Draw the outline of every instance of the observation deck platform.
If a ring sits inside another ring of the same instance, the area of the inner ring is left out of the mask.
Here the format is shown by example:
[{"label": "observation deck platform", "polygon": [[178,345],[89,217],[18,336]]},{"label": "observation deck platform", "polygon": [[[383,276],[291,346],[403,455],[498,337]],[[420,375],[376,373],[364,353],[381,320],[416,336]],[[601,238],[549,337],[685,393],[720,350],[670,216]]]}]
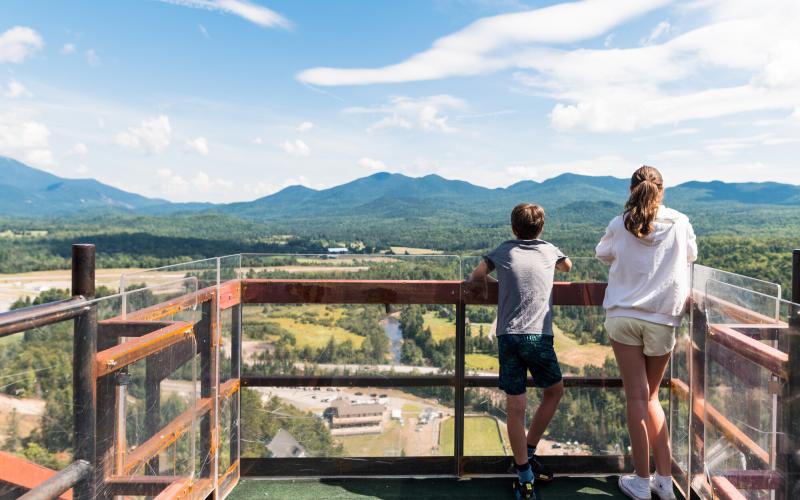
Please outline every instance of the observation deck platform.
[{"label": "observation deck platform", "polygon": [[[141,495],[159,499],[336,498],[512,498],[503,397],[499,392],[491,325],[498,287],[463,281],[469,265],[459,257],[431,256],[410,261],[398,256],[309,257],[238,254],[121,275],[118,294],[96,298],[93,245],[74,245],[71,298],[0,314],[0,340],[20,353],[65,354],[57,360],[0,372],[13,386],[0,402],[10,419],[26,394],[45,402],[69,424],[39,431],[46,439],[38,443],[34,433],[13,436],[0,468],[0,500],[27,492],[25,500],[61,498],[89,500]],[[690,315],[679,331],[670,369],[661,384],[661,399],[667,413],[673,457],[674,487],[680,496],[714,499],[800,499],[800,250],[793,255],[792,302],[785,300],[780,286],[696,264],[693,269]],[[544,498],[622,498],[616,486],[617,475],[633,471],[626,444],[622,385],[602,327],[605,278],[577,265],[576,282],[557,281],[553,288],[554,313],[565,331],[555,340],[564,369],[565,396],[540,460],[562,476],[540,490]],[[382,434],[335,437],[330,431],[329,406],[339,396],[356,405],[381,405]],[[399,338],[383,325],[406,321]],[[309,265],[307,277],[297,269]]]},{"label": "observation deck platform", "polygon": [[[512,498],[509,478],[427,478],[423,479],[403,478],[382,479],[378,478],[279,480],[267,480],[249,479],[241,480],[228,497],[229,500],[249,500],[259,498],[306,500],[316,499],[343,500],[360,499],[403,500],[408,499],[429,500],[436,499],[487,500]],[[551,483],[540,488],[542,499],[620,499],[627,498],[616,487],[617,476],[592,477],[588,476],[561,476]]]}]

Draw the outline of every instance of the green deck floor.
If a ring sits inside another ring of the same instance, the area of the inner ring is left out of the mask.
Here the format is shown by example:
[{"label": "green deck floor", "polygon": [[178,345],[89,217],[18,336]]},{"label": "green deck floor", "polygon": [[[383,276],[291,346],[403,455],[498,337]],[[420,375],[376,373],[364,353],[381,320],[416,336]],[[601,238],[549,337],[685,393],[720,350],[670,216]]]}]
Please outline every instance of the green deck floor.
[{"label": "green deck floor", "polygon": [[[514,499],[511,490],[511,478],[433,479],[364,479],[269,480],[243,479],[229,496],[229,500],[260,499],[286,499],[290,500],[321,499],[341,500],[346,499],[422,500],[431,499]],[[617,476],[604,477],[559,477],[553,483],[540,487],[540,495],[543,500],[580,498],[599,499],[625,498],[616,487]]]}]

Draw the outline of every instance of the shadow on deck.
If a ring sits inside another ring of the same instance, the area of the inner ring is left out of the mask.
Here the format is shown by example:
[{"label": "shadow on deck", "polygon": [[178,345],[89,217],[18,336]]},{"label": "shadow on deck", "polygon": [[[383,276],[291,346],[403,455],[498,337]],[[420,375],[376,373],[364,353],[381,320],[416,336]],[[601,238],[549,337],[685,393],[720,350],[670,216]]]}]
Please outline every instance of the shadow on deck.
[{"label": "shadow on deck", "polygon": [[[272,480],[242,479],[227,500],[239,500],[260,498],[301,500],[306,499],[377,499],[388,500],[413,499],[417,500],[438,499],[514,499],[511,489],[511,478],[480,478],[458,479],[454,478],[400,479],[346,479]],[[539,488],[542,500],[557,499],[594,498],[602,499],[625,498],[616,486],[617,476],[602,477],[561,477],[552,483]]]}]

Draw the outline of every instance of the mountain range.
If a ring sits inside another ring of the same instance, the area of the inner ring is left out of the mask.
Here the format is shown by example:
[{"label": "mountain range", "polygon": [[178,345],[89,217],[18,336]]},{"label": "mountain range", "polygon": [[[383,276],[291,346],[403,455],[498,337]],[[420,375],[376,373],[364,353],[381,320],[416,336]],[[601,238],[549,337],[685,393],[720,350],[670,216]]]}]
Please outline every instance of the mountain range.
[{"label": "mountain range", "polygon": [[[52,217],[88,210],[154,215],[180,213],[217,212],[254,220],[267,220],[359,215],[378,216],[387,215],[404,216],[445,214],[450,211],[465,214],[507,213],[508,208],[521,201],[532,201],[551,209],[596,203],[616,207],[622,205],[627,196],[629,180],[606,176],[590,176],[567,173],[541,182],[525,180],[504,188],[491,189],[435,175],[414,178],[399,174],[381,172],[326,189],[316,190],[301,186],[290,186],[276,193],[252,201],[223,204],[199,203],[173,203],[124,191],[91,179],[65,179],[26,165],[10,158],[0,157],[0,216],[31,217]],[[729,183],[691,181],[667,189],[666,196],[669,203],[679,208],[701,204],[726,204],[800,206],[800,186],[770,182]]]}]

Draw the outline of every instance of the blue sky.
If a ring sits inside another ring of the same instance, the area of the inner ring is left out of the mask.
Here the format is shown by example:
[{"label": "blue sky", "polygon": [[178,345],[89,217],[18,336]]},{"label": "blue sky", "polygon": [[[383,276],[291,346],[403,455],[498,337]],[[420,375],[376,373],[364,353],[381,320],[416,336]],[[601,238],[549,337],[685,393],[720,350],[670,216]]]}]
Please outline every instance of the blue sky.
[{"label": "blue sky", "polygon": [[384,170],[418,176],[434,173],[496,188],[524,179],[542,180],[566,172],[625,177],[642,162],[660,167],[670,185],[690,180],[779,181],[800,184],[797,153],[800,142],[800,4],[794,0],[589,0],[578,2],[495,0],[358,1],[354,0],[142,0],[49,2],[6,0],[0,13],[0,153],[65,177],[92,177],[127,190],[177,201],[227,201],[255,199],[297,182],[319,189]]}]

